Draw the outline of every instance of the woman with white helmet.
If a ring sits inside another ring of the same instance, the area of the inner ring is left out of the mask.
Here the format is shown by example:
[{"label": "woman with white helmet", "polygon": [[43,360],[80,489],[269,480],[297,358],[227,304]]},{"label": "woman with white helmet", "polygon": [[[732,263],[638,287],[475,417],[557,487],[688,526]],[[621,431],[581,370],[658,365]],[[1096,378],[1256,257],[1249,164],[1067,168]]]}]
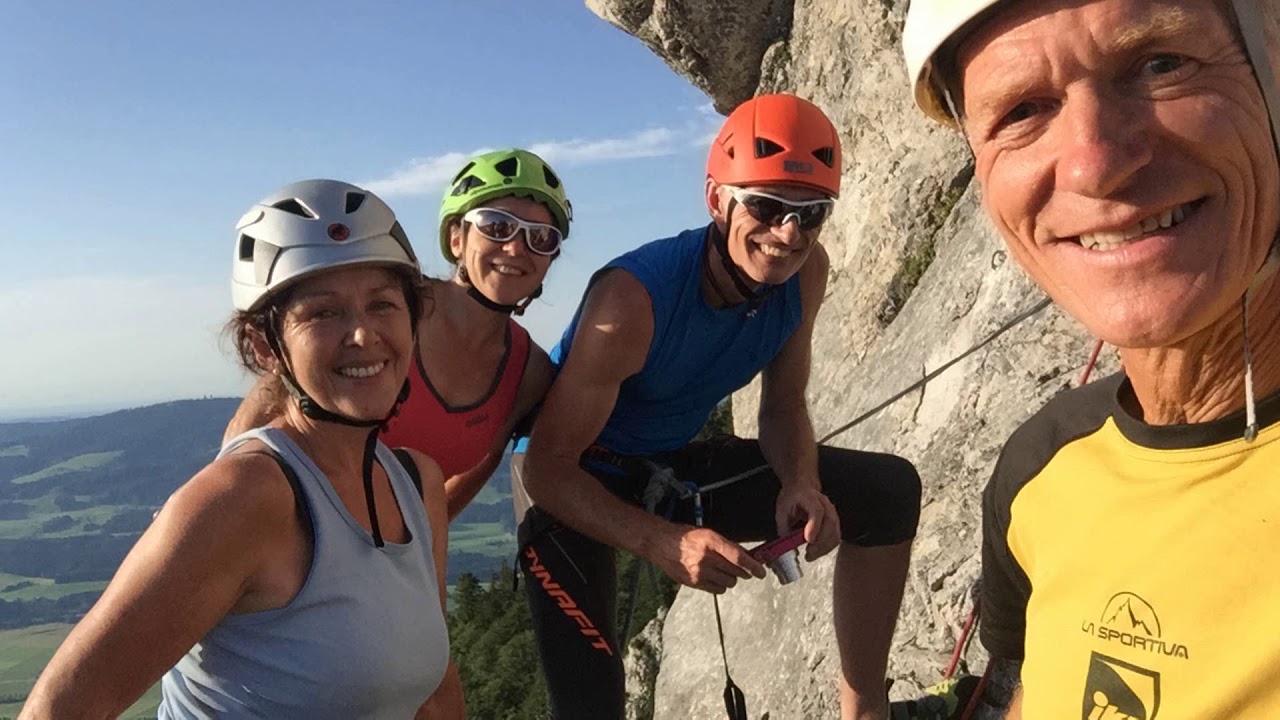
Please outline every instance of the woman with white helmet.
[{"label": "woman with white helmet", "polygon": [[435,462],[417,451],[389,451],[376,434],[404,398],[422,299],[417,260],[391,209],[373,194],[343,182],[313,180],[288,185],[259,202],[239,221],[234,251],[233,296],[237,312],[229,325],[245,367],[282,385],[293,399],[273,422],[227,442],[218,458],[173,494],[131,552],[99,601],[74,629],[36,683],[21,718],[114,718],[163,676],[160,718],[265,717],[350,718],[463,717],[460,686],[450,667],[444,617],[447,526],[442,474]]},{"label": "woman with white helmet", "polygon": [[[549,387],[553,371],[547,355],[514,319],[542,292],[543,281],[569,233],[573,211],[560,178],[541,157],[521,149],[505,149],[484,153],[468,160],[451,181],[440,206],[438,229],[441,253],[455,268],[449,280],[429,281],[432,300],[418,322],[418,339],[409,376],[410,396],[387,426],[382,438],[387,445],[410,447],[426,453],[439,464],[445,476],[449,519],[456,517],[492,476],[518,423],[529,418]],[[246,400],[227,430],[228,438],[275,416],[283,398],[262,382]]]}]

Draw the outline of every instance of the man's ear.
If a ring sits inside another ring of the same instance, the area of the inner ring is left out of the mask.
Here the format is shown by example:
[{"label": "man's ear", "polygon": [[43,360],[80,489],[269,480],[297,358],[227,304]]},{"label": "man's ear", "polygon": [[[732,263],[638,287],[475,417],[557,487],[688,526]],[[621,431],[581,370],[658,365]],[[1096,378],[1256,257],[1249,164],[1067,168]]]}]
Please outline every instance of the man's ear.
[{"label": "man's ear", "polygon": [[719,229],[723,232],[727,221],[726,206],[724,195],[720,190],[722,185],[708,175],[705,184],[705,201],[710,216]]}]

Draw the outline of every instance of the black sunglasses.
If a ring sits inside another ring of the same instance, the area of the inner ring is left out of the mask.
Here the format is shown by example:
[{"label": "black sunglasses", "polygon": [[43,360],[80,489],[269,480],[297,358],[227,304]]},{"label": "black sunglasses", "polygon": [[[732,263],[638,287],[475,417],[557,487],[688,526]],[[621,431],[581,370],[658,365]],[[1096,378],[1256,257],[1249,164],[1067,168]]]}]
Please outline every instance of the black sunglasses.
[{"label": "black sunglasses", "polygon": [[799,201],[791,200],[762,192],[733,186],[725,185],[737,202],[746,208],[749,214],[758,221],[774,227],[782,226],[793,218],[797,221],[800,229],[805,231],[817,229],[828,219],[834,206],[834,199],[827,198]]}]

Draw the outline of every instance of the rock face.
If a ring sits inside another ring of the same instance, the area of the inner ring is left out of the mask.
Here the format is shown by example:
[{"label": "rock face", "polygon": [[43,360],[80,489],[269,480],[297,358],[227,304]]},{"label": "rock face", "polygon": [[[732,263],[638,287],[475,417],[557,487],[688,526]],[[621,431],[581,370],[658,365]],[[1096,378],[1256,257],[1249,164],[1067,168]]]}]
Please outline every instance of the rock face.
[{"label": "rock face", "polygon": [[[822,238],[833,260],[827,296],[816,330],[809,400],[817,434],[822,436],[969,348],[1043,297],[1007,256],[982,215],[969,153],[959,137],[928,122],[912,105],[899,45],[906,0],[743,0],[586,0],[591,10],[643,40],[675,69],[708,93],[722,112],[754,93],[786,91],[811,99],[826,110],[842,134],[845,164],[841,200]],[[1002,445],[1013,429],[1054,395],[1077,382],[1092,340],[1051,305],[886,410],[831,441],[838,446],[897,453],[915,462],[924,480],[924,507],[890,665],[895,697],[909,697],[939,679],[970,609],[970,588],[979,573],[980,495]],[[835,687],[838,659],[830,623],[832,563],[829,557],[805,568],[806,578],[783,588],[773,580],[745,583],[722,598],[730,670],[746,696],[751,718],[837,718]],[[709,595],[682,590],[665,621],[654,718],[721,718],[724,680]],[[735,424],[740,435],[754,434],[758,384],[734,396]],[[979,673],[986,661],[976,642],[968,660]],[[1114,354],[1107,352],[1097,376],[1115,369]]]},{"label": "rock face", "polygon": [[639,39],[712,98],[718,111],[725,113],[755,94],[760,78],[763,57],[770,46],[786,37],[792,22],[790,0],[587,0],[586,4],[596,14]]}]

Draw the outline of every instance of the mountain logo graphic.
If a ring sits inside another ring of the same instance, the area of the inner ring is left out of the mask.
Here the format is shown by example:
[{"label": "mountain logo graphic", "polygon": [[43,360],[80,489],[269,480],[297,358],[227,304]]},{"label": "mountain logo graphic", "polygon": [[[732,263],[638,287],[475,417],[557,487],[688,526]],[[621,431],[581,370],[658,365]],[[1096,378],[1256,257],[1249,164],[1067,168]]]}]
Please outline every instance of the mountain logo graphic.
[{"label": "mountain logo graphic", "polygon": [[1160,704],[1160,677],[1159,673],[1095,652],[1091,657],[1083,697],[1082,720],[1156,720]]},{"label": "mountain logo graphic", "polygon": [[1110,597],[1097,621],[1085,620],[1081,626],[1081,631],[1109,643],[1115,643],[1141,651],[1174,658],[1189,659],[1189,650],[1187,646],[1163,637],[1162,625],[1152,604],[1133,592],[1120,592]]},{"label": "mountain logo graphic", "polygon": [[1152,605],[1136,594],[1129,592],[1121,592],[1112,597],[1106,606],[1100,619],[1103,626],[1113,628],[1122,632],[1140,631],[1148,637],[1161,638],[1161,629],[1159,620]]}]

